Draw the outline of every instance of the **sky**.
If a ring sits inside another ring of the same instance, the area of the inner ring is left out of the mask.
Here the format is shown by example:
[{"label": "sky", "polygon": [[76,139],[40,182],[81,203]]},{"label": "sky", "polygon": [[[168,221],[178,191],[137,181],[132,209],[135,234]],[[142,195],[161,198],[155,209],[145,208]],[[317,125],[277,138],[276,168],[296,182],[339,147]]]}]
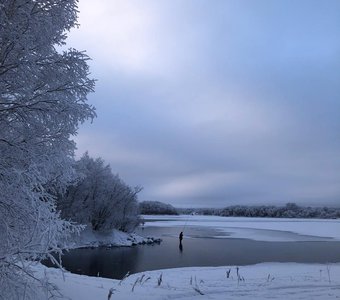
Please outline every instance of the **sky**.
[{"label": "sky", "polygon": [[97,79],[96,90],[87,99],[96,107],[98,116],[93,122],[82,125],[76,138],[78,158],[87,150],[92,157],[102,157],[127,184],[144,186],[138,200],[161,201],[179,207],[221,207],[231,205],[283,205],[288,202],[314,206],[340,206],[340,1],[336,0],[276,0],[91,0],[79,0],[79,28],[70,31],[67,46],[86,51],[90,58],[91,76]]}]

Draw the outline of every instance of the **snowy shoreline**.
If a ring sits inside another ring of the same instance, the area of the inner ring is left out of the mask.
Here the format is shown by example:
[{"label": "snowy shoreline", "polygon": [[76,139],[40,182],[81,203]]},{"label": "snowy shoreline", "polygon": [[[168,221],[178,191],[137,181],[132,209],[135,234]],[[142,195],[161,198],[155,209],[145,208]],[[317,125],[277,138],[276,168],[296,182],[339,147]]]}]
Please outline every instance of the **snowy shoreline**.
[{"label": "snowy shoreline", "polygon": [[126,233],[115,229],[105,232],[96,232],[91,229],[88,225],[78,236],[78,234],[71,237],[65,248],[72,249],[84,248],[105,247],[121,247],[123,246],[128,247],[137,245],[159,243],[161,242],[161,239],[152,237],[143,237],[134,233]]},{"label": "snowy shoreline", "polygon": [[[36,276],[42,276],[46,275],[50,282],[58,286],[65,299],[78,300],[109,299],[107,295],[112,292],[111,299],[129,300],[127,299],[151,300],[174,299],[195,299],[199,297],[203,299],[266,299],[333,299],[340,298],[340,263],[332,264],[308,264],[286,263],[262,263],[257,265],[242,266],[237,270],[237,266],[209,267],[198,267],[167,269],[132,274],[122,281],[97,277],[92,277],[64,272],[58,269],[45,267],[41,265],[34,266]],[[230,269],[229,279],[227,273]]]}]

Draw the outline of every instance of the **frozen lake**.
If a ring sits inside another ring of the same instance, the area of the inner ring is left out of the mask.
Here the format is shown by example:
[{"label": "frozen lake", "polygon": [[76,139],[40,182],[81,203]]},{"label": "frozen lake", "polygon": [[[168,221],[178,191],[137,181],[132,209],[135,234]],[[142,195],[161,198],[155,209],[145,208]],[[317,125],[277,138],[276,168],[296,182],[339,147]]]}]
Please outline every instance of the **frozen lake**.
[{"label": "frozen lake", "polygon": [[[214,218],[195,216],[186,218],[181,216],[179,217],[152,217],[146,224],[144,229],[139,229],[138,233],[145,236],[152,236],[161,237],[164,241],[159,245],[148,245],[129,247],[82,249],[75,249],[63,256],[63,264],[66,269],[74,273],[120,279],[129,271],[133,273],[168,268],[198,266],[246,265],[264,262],[288,262],[311,263],[323,263],[340,262],[340,240],[321,235],[317,236],[307,234],[304,228],[314,229],[309,223],[314,220],[295,220],[291,221],[298,227],[297,232],[279,230],[279,225],[286,220],[272,220],[271,227],[267,224],[269,220],[262,219],[248,220],[233,219],[232,222],[238,222],[237,226],[223,225],[216,226],[216,222],[228,223],[230,218]],[[339,224],[339,220],[330,221],[326,220],[313,223],[316,228],[327,231],[324,227],[330,227],[327,233],[332,234]],[[184,229],[184,238],[181,249],[179,246],[178,233]],[[261,229],[261,222],[265,222],[268,228]],[[286,229],[293,226],[287,220]],[[258,223],[252,226],[249,221]],[[242,227],[242,223],[247,225]],[[301,231],[306,233],[301,235]]]}]

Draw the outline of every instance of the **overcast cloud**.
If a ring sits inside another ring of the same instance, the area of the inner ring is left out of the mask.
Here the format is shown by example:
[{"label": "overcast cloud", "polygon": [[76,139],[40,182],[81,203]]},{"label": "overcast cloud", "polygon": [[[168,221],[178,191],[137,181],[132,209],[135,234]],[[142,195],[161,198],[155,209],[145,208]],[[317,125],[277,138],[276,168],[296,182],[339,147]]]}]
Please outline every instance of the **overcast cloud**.
[{"label": "overcast cloud", "polygon": [[88,150],[90,155],[103,157],[128,184],[144,186],[139,200],[158,200],[178,206],[224,206],[236,204],[282,204],[290,202],[307,205],[340,206],[340,2],[336,0],[305,1],[215,0],[156,0],[152,1],[110,0],[80,0],[80,28],[71,32],[68,45],[87,52],[91,59],[92,76],[98,79],[95,93],[90,95],[89,100],[97,109],[98,118],[92,123],[82,126],[77,137],[78,155]]}]

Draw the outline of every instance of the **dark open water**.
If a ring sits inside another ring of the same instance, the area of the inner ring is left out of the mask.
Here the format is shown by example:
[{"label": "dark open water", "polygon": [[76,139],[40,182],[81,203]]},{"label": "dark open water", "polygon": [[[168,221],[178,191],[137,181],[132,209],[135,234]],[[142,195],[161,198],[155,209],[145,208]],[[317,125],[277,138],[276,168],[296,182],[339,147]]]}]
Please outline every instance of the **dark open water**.
[{"label": "dark open water", "polygon": [[340,262],[340,242],[319,241],[285,242],[264,242],[245,239],[219,239],[210,237],[217,235],[214,230],[198,227],[186,228],[182,248],[179,248],[178,234],[181,228],[172,227],[168,228],[147,227],[138,232],[145,236],[155,236],[163,238],[161,245],[143,245],[131,247],[100,248],[90,249],[78,249],[72,250],[63,256],[63,266],[73,273],[104,277],[120,279],[129,271],[133,273],[151,270],[179,267],[200,266],[245,265],[265,262],[288,262],[311,263],[323,263]]}]

